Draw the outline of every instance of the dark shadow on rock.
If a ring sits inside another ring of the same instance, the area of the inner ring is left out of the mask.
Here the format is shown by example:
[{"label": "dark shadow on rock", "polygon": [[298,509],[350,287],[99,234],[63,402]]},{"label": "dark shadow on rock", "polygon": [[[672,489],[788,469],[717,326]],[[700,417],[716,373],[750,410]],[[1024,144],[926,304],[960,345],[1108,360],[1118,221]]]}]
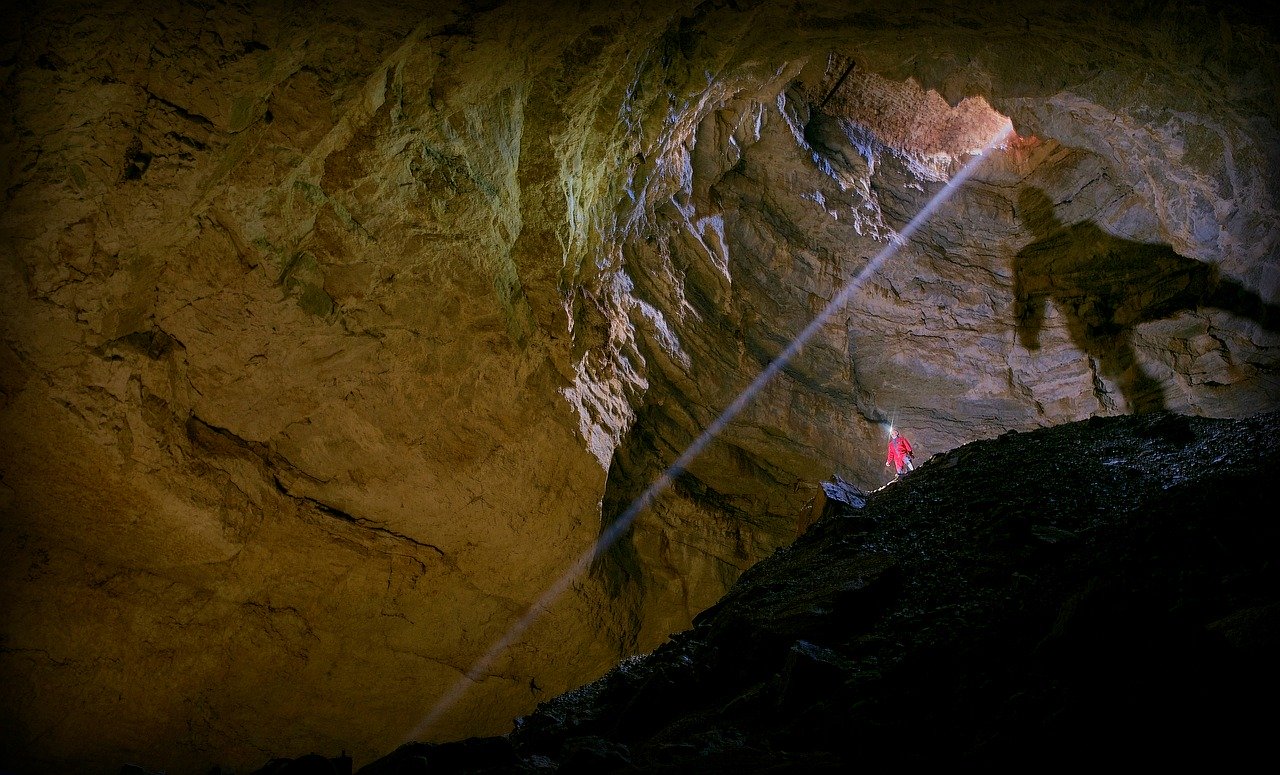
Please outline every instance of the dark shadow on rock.
[{"label": "dark shadow on rock", "polygon": [[1020,343],[1031,350],[1039,349],[1046,304],[1049,299],[1064,317],[1074,345],[1095,361],[1101,374],[1116,380],[1131,413],[1156,411],[1166,408],[1164,391],[1159,381],[1142,369],[1131,342],[1134,328],[1141,323],[1170,318],[1184,311],[1213,308],[1256,322],[1268,330],[1280,329],[1280,310],[1237,282],[1221,276],[1214,265],[1181,256],[1164,244],[1120,240],[1087,221],[1068,226],[1056,219],[1053,202],[1040,189],[1024,188],[1018,195],[1017,215],[1035,239],[1018,253],[1014,261],[1014,316]]}]

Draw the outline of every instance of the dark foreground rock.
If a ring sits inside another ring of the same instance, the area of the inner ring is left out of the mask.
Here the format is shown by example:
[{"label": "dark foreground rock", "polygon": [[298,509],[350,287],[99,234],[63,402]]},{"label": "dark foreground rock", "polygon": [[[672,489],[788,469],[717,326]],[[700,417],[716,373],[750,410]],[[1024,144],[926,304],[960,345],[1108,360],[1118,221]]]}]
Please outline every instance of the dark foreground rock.
[{"label": "dark foreground rock", "polygon": [[1234,422],[1160,414],[1088,421],[974,443],[929,461],[909,478],[874,493],[856,516],[823,519],[794,544],[750,569],[723,600],[649,656],[626,662],[596,682],[543,704],[508,736],[441,745],[411,744],[360,771],[369,774],[495,771],[696,771],[700,772],[870,770],[926,765],[1038,770],[1111,764],[1233,767],[1267,752],[1276,730],[1277,657],[1280,652],[1280,525],[1274,516],[1280,414]]}]

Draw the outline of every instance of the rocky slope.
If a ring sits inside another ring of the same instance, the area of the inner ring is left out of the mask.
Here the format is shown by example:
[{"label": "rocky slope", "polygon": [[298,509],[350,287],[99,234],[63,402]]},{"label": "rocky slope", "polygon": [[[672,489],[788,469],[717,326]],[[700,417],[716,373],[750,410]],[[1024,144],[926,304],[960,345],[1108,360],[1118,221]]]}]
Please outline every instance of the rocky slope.
[{"label": "rocky slope", "polygon": [[262,3],[52,0],[0,9],[0,190],[0,601],[0,767],[72,773],[132,759],[174,773],[256,765],[278,751],[347,749],[364,762],[415,735],[423,718],[676,456],[886,246],[1009,118],[1015,127],[926,224],[821,324],[803,351],[530,629],[482,670],[421,739],[445,740],[507,731],[511,718],[681,631],[750,565],[791,540],[814,518],[805,508],[833,471],[869,489],[883,482],[884,422],[899,422],[926,457],[1002,431],[1160,408],[1231,418],[1276,408],[1279,124],[1274,23],[1235,7],[1173,2],[1114,10],[1051,2],[1010,12],[973,3],[723,2],[550,3],[408,2]]},{"label": "rocky slope", "polygon": [[367,775],[455,772],[630,772],[889,771],[908,766],[1054,770],[1097,765],[1247,767],[1266,754],[1279,716],[1270,701],[1280,684],[1274,653],[1280,642],[1280,576],[1272,553],[1280,528],[1271,514],[1275,468],[1280,462],[1280,414],[1224,422],[1160,413],[1137,418],[1098,419],[973,443],[932,459],[911,475],[871,495],[864,509],[838,512],[742,575],[726,597],[649,656],[628,660],[602,679],[539,706],[509,736],[441,745],[411,744],[359,771]]}]

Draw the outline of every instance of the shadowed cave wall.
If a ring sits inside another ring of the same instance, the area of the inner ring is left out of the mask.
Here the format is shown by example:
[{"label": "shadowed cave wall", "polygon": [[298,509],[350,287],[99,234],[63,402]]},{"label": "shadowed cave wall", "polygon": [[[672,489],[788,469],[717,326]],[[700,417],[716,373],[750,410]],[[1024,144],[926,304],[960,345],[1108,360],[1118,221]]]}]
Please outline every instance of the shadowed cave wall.
[{"label": "shadowed cave wall", "polygon": [[3,626],[0,659],[4,765],[44,771],[92,770],[130,759],[178,772],[256,766],[272,754],[347,748],[362,762],[401,743],[439,696],[911,218],[1009,117],[1018,134],[993,151],[972,179],[847,305],[607,554],[426,734],[433,740],[503,732],[514,716],[683,628],[747,567],[803,530],[817,482],[836,473],[867,488],[883,483],[884,422],[902,425],[923,457],[1002,431],[1157,408],[1213,416],[1244,416],[1276,406],[1276,37],[1268,19],[1174,2],[1115,12],[1048,3],[1012,15],[977,6],[821,3],[486,4],[53,4],[3,12],[4,188],[0,385]]}]

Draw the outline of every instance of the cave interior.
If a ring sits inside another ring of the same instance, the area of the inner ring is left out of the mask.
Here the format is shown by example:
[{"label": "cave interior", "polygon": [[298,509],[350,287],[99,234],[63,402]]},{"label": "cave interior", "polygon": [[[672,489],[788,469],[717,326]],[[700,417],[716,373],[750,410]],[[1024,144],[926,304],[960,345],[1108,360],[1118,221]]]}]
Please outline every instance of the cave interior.
[{"label": "cave interior", "polygon": [[[4,196],[0,274],[0,770],[13,773],[136,771],[301,773],[374,762],[368,772],[458,771],[845,768],[853,738],[878,762],[924,724],[941,730],[918,762],[1004,763],[1085,735],[1117,664],[1146,665],[1104,719],[1165,703],[1168,725],[1086,746],[1163,745],[1160,729],[1195,738],[1201,710],[1277,684],[1261,660],[1280,632],[1275,565],[1255,550],[1276,537],[1264,521],[1206,522],[1205,512],[1264,513],[1274,464],[1280,357],[1280,44],[1274,12],[1178,0],[1112,8],[1072,2],[923,4],[829,0],[268,3],[54,0],[0,11]],[[1266,725],[1232,709],[1193,753],[1247,749]],[[898,480],[885,461],[890,426],[910,438],[918,470]],[[963,694],[996,669],[983,648],[1036,677]],[[867,495],[865,513],[831,502],[824,481]],[[1169,689],[1176,656],[1198,665],[1187,695]],[[1103,662],[1096,639],[1119,630],[1121,663]],[[1020,630],[990,606],[998,599],[1041,629]],[[944,711],[913,717],[904,706],[941,697]],[[765,735],[777,709],[805,721]],[[981,708],[1005,724],[969,724]],[[938,580],[957,572],[978,592]],[[1069,663],[1073,643],[1095,661]]]}]

